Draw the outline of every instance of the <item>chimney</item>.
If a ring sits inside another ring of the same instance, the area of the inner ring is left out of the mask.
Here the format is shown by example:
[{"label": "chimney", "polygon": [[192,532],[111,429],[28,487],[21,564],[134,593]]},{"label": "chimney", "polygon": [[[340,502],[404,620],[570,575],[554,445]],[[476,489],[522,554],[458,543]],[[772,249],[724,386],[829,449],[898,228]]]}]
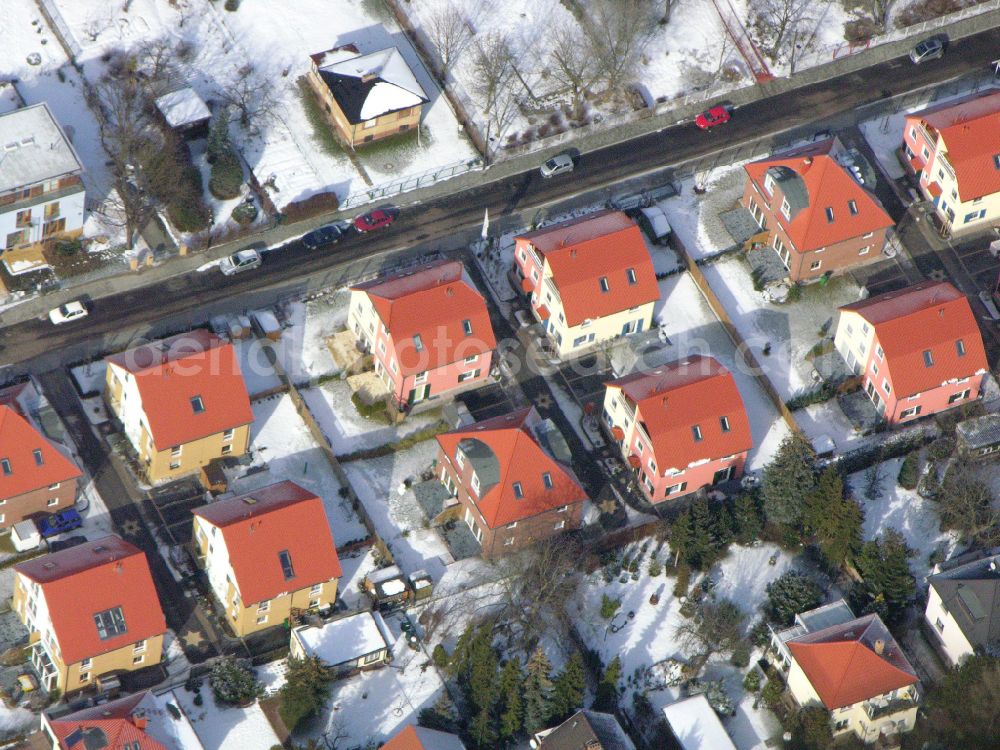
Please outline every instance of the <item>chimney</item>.
[{"label": "chimney", "polygon": [[803,162],[806,166],[811,165],[813,161],[813,157],[811,156],[806,156],[803,161]]},{"label": "chimney", "polygon": [[368,83],[378,78],[377,74],[373,72],[367,72],[362,75],[362,79],[361,79],[363,83]]},{"label": "chimney", "polygon": [[120,561],[116,563],[114,568],[116,573],[121,574],[123,571],[123,565]]},{"label": "chimney", "polygon": [[665,409],[668,405],[668,396],[663,396],[662,399],[662,405]]},{"label": "chimney", "polygon": [[877,655],[883,655],[885,650],[885,641],[882,639],[876,639],[874,643],[874,650]]}]

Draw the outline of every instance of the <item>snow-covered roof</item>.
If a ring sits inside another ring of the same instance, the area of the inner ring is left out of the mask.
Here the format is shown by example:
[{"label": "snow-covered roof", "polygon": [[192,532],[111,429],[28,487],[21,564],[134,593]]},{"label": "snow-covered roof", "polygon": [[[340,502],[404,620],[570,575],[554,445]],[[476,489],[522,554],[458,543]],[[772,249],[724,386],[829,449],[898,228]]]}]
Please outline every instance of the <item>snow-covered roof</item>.
[{"label": "snow-covered roof", "polygon": [[193,88],[185,87],[158,97],[155,101],[156,106],[172,129],[200,122],[211,117],[211,112],[206,104]]},{"label": "snow-covered roof", "polygon": [[326,83],[349,121],[358,122],[369,120],[386,113],[409,108],[428,101],[428,97],[399,51],[394,46],[373,53],[358,55],[324,64],[319,68],[320,76]]},{"label": "snow-covered roof", "polygon": [[82,166],[71,144],[55,120],[46,103],[41,103],[0,115],[0,193],[65,175],[82,171]]},{"label": "snow-covered roof", "polygon": [[671,704],[664,708],[664,715],[672,731],[683,750],[737,750],[704,694],[700,694]]},{"label": "snow-covered roof", "polygon": [[364,612],[330,622],[320,627],[308,625],[299,627],[293,630],[293,637],[297,639],[303,650],[308,656],[316,656],[327,665],[332,667],[349,662],[390,647],[378,622],[382,617],[377,613]]}]

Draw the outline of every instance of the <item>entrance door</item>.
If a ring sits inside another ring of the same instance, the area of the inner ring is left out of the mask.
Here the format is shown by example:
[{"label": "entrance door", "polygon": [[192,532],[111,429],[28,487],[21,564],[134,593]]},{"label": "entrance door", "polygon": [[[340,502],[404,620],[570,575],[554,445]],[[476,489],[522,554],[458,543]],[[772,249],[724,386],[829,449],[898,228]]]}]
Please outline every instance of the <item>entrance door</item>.
[{"label": "entrance door", "polygon": [[716,471],[713,477],[712,485],[727,481],[732,478],[733,468],[732,466]]}]

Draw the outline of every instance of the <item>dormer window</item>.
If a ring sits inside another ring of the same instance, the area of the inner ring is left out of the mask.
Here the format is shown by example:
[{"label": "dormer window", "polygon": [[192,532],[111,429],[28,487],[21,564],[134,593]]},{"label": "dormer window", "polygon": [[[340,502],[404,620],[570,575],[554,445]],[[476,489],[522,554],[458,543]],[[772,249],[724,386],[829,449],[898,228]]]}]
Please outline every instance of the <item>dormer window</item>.
[{"label": "dormer window", "polygon": [[201,396],[199,395],[191,398],[190,401],[192,409],[194,414],[199,414],[204,412],[205,410],[204,404]]},{"label": "dormer window", "polygon": [[692,432],[695,442],[699,442],[703,439],[703,435],[701,429],[699,425],[692,426]]},{"label": "dormer window", "polygon": [[424,348],[422,340],[420,334],[415,334],[413,337],[413,341],[416,351],[422,351]]},{"label": "dormer window", "polygon": [[463,329],[466,336],[472,335],[473,330],[471,320],[469,319],[464,319],[462,322]]},{"label": "dormer window", "polygon": [[962,339],[958,339],[955,343],[956,343],[956,351],[958,356],[961,357],[965,356],[966,352],[966,349],[964,345],[964,341]]},{"label": "dormer window", "polygon": [[834,223],[834,211],[832,207],[826,207],[825,212],[828,223]]},{"label": "dormer window", "polygon": [[551,474],[548,472],[544,472],[542,475],[544,487],[548,490],[552,489],[554,485]]},{"label": "dormer window", "polygon": [[602,293],[609,293],[610,289],[609,283],[607,277],[601,277],[599,281],[600,287]]},{"label": "dormer window", "polygon": [[40,466],[44,465],[44,459],[41,448],[37,448],[33,450],[33,455],[36,465]]},{"label": "dormer window", "polygon": [[848,207],[851,215],[857,215],[859,211],[858,210],[857,204],[855,200],[852,199],[848,201]]},{"label": "dormer window", "polygon": [[929,368],[933,366],[934,362],[932,354],[930,350],[923,350],[923,358],[925,366]]},{"label": "dormer window", "polygon": [[627,280],[630,285],[637,285],[637,277],[634,268],[628,268],[626,271]]},{"label": "dormer window", "polygon": [[517,481],[512,484],[513,493],[516,499],[523,499],[524,495],[523,488],[521,482]]}]

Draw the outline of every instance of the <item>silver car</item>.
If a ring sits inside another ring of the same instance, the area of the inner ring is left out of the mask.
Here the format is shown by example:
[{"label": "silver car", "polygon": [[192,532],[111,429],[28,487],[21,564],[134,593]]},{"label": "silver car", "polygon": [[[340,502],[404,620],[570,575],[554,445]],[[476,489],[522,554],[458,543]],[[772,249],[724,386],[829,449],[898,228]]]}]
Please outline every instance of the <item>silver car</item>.
[{"label": "silver car", "polygon": [[574,167],[574,163],[572,157],[566,153],[561,153],[549,159],[541,166],[540,171],[542,177],[547,178],[560,174],[573,171]]},{"label": "silver car", "polygon": [[909,54],[911,61],[916,65],[928,60],[941,58],[945,51],[944,45],[942,41],[935,38],[931,38],[918,43]]},{"label": "silver car", "polygon": [[254,249],[244,249],[222,259],[219,265],[220,269],[224,275],[232,275],[240,272],[258,268],[262,262],[262,258],[259,252]]}]

